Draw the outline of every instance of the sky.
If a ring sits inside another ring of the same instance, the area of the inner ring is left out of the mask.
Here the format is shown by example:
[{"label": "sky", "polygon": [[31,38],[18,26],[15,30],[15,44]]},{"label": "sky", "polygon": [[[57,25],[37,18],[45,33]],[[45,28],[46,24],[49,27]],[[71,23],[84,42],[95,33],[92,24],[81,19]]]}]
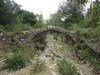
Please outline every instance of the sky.
[{"label": "sky", "polygon": [[42,13],[44,19],[47,20],[45,19],[49,18],[50,14],[52,14],[56,12],[58,8],[60,2],[64,1],[62,0],[14,0],[14,1],[22,6],[22,9],[24,9],[28,11],[33,12],[36,14],[38,14]]},{"label": "sky", "polygon": [[[14,1],[22,6],[22,9],[24,9],[28,11],[33,12],[35,14],[41,14],[42,13],[44,20],[48,19],[50,15],[51,14],[55,13],[58,9],[60,2],[65,1],[67,0],[14,0]],[[86,9],[89,7],[90,3],[88,3],[86,7]],[[91,2],[91,0],[89,1]],[[93,1],[95,0],[92,0]],[[99,0],[99,1],[100,1],[100,0]]]}]

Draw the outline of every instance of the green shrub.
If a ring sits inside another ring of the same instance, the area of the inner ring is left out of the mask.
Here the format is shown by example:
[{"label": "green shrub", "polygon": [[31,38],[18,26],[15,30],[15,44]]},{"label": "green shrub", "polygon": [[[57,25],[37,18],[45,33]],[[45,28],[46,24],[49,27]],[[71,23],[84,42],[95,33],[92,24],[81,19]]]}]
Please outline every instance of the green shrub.
[{"label": "green shrub", "polygon": [[0,25],[0,32],[3,32],[4,30],[4,26]]},{"label": "green shrub", "polygon": [[77,25],[73,25],[71,28],[71,31],[74,31],[78,36],[79,37],[83,37],[87,39],[95,38],[99,36],[100,36],[100,26],[98,26],[95,28],[82,28]]},{"label": "green shrub", "polygon": [[9,53],[20,54],[27,58],[34,58],[36,54],[36,51],[34,47],[34,42],[32,40],[28,40],[26,41],[28,42],[24,43],[21,41],[16,43],[16,45],[13,45],[9,46],[7,50]]},{"label": "green shrub", "polygon": [[37,60],[33,65],[31,70],[31,74],[34,74],[39,73],[45,70],[46,66],[45,67],[45,62],[42,61],[38,59]]},{"label": "green shrub", "polygon": [[34,47],[38,50],[44,51],[46,46],[46,40],[45,42],[46,37],[46,33],[42,33],[42,34],[37,35],[35,39],[34,37],[34,40],[33,40],[35,44],[35,46]]},{"label": "green shrub", "polygon": [[95,52],[87,48],[88,49],[85,49],[83,53],[82,53],[80,57],[83,61],[84,63],[88,63],[89,61],[90,67],[91,65],[94,69],[95,70],[99,69],[100,71],[100,54],[98,54]]},{"label": "green shrub", "polygon": [[69,63],[64,59],[63,59],[59,61],[58,61],[57,65],[59,74],[62,75],[76,75],[77,70],[76,67]]},{"label": "green shrub", "polygon": [[59,40],[58,39],[60,36],[60,34],[56,33],[54,35],[53,33],[53,37],[55,40]]},{"label": "green shrub", "polygon": [[24,56],[18,55],[12,55],[11,57],[7,57],[5,61],[4,60],[4,64],[8,70],[12,70],[15,71],[25,67],[26,65],[26,58],[22,57]]},{"label": "green shrub", "polygon": [[25,24],[23,27],[23,29],[24,31],[33,30],[33,27],[31,25]]},{"label": "green shrub", "polygon": [[42,33],[38,35],[37,36],[34,40],[34,42],[44,43],[46,38],[46,34],[44,33]]},{"label": "green shrub", "polygon": [[[94,70],[95,70],[99,69],[100,71],[100,53],[98,53],[88,48],[85,44],[80,41],[81,42],[78,42],[75,44],[75,48],[74,49],[76,54],[80,61],[83,61],[84,65],[85,63],[89,63],[92,68],[93,66]],[[80,39],[79,38],[79,40],[80,40]]]}]

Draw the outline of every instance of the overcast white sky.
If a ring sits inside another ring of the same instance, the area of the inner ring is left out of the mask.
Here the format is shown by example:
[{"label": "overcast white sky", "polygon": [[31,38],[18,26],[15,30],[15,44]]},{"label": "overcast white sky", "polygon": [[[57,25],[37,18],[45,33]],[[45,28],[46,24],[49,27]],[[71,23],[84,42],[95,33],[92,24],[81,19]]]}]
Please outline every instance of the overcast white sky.
[{"label": "overcast white sky", "polygon": [[[60,2],[65,1],[67,0],[14,0],[14,1],[22,6],[22,8],[28,11],[34,12],[36,14],[40,14],[42,11],[43,17],[46,21],[47,17],[48,19],[51,13],[52,14],[56,12],[60,3]],[[86,7],[86,8],[89,7],[89,3]],[[93,1],[95,0],[92,0]],[[91,0],[90,0],[90,1],[91,1]]]},{"label": "overcast white sky", "polygon": [[15,2],[21,5],[23,9],[33,12],[36,14],[38,13],[39,15],[41,11],[45,20],[46,19],[49,18],[50,14],[55,13],[57,10],[60,2],[64,1],[62,0],[14,0]]}]

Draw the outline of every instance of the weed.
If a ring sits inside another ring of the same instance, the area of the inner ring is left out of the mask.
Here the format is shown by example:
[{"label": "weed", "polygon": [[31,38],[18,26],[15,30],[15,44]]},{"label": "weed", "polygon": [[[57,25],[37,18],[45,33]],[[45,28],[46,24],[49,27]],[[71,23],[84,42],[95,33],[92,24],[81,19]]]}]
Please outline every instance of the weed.
[{"label": "weed", "polygon": [[34,74],[39,73],[45,70],[46,67],[44,62],[38,59],[37,59],[35,63],[33,65],[31,70],[31,74]]},{"label": "weed", "polygon": [[76,67],[69,63],[64,59],[63,59],[59,61],[58,61],[57,65],[59,74],[62,75],[76,75],[77,70]]},{"label": "weed", "polygon": [[76,54],[80,61],[83,61],[84,65],[85,63],[89,63],[91,67],[95,68],[93,69],[95,70],[99,69],[100,71],[100,54],[96,52],[95,52],[87,47],[84,43],[80,42],[79,42],[75,44],[76,47],[74,49],[76,53]]},{"label": "weed", "polygon": [[6,65],[6,67],[8,70],[12,70],[15,71],[25,67],[26,65],[26,61],[27,59],[21,55],[12,55],[11,57],[7,57],[5,61],[4,60],[4,65]]}]

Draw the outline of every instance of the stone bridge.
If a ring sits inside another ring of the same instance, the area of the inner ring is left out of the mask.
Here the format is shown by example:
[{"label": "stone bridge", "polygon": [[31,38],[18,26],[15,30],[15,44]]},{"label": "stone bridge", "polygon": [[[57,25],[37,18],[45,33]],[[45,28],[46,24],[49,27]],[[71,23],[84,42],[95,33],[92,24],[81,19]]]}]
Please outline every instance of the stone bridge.
[{"label": "stone bridge", "polygon": [[[54,26],[47,26],[49,27],[40,28],[35,30],[29,31],[25,31],[20,34],[17,35],[11,38],[7,38],[6,41],[9,40],[9,42],[11,42],[24,41],[30,39],[34,39],[34,37],[35,37],[39,34],[43,33],[44,32],[50,31],[54,31],[58,32],[63,33],[66,35],[67,35],[71,38],[74,43],[77,42],[78,42],[78,37],[75,33],[60,27]],[[100,53],[100,49],[98,45],[93,43],[90,43],[86,40],[82,40],[87,46],[89,48],[95,52],[98,53]],[[0,38],[2,37],[1,35]]]},{"label": "stone bridge", "polygon": [[13,38],[16,40],[21,40],[28,39],[32,39],[37,36],[37,35],[42,33],[45,32],[50,31],[54,31],[58,32],[63,33],[66,35],[68,35],[75,43],[77,39],[77,38],[76,34],[73,32],[67,30],[63,28],[55,26],[47,26],[49,27],[40,28],[35,30],[29,31],[24,31],[22,34],[18,35],[17,35]]},{"label": "stone bridge", "polygon": [[[49,27],[40,28],[32,31],[28,31],[24,32],[23,33],[22,35],[18,35],[13,38],[16,40],[21,40],[28,39],[32,39],[37,36],[37,35],[42,33],[45,32],[50,31],[54,31],[58,32],[63,33],[66,35],[67,35],[71,38],[74,43],[77,42],[78,42],[79,38],[78,37],[75,33],[60,27],[54,26],[47,26]],[[100,53],[100,49],[98,45],[93,43],[89,43],[87,40],[83,39],[83,41],[82,39],[83,43],[87,45],[87,47],[94,51],[94,52],[99,53]]]}]

